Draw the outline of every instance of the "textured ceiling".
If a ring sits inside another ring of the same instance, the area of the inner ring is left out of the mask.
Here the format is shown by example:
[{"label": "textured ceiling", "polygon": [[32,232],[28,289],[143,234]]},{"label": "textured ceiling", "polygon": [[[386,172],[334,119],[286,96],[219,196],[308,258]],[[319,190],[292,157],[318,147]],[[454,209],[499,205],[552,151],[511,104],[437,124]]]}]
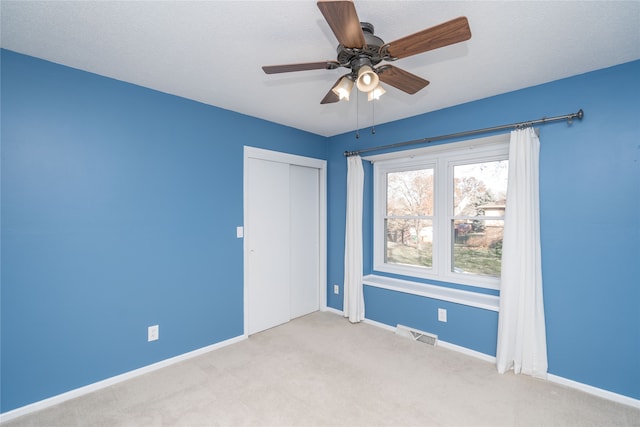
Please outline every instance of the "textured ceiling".
[{"label": "textured ceiling", "polygon": [[[260,67],[267,65],[334,60],[337,42],[314,1],[21,1],[1,0],[1,46],[7,49],[326,136],[340,134],[372,123],[372,107],[364,95],[349,102],[321,105],[320,101],[345,69],[307,71],[274,75],[265,75]],[[640,59],[640,1],[533,1],[354,1],[360,20],[374,23],[376,35],[388,42],[459,16],[467,16],[473,37],[465,42],[396,61],[394,65],[429,80],[431,84],[413,96],[390,87],[375,107],[375,123],[383,123],[514,90],[634,60]]]}]

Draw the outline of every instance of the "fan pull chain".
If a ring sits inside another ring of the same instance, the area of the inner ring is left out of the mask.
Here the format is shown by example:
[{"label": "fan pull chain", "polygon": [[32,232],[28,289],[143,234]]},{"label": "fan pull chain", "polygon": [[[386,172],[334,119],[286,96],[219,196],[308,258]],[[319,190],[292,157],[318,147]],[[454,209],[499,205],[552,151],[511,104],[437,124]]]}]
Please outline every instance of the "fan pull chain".
[{"label": "fan pull chain", "polygon": [[375,127],[375,105],[377,101],[375,99],[373,100],[372,101],[372,124],[371,133],[373,136],[376,132]]},{"label": "fan pull chain", "polygon": [[356,90],[356,139],[360,139],[359,128],[359,92],[360,91]]}]

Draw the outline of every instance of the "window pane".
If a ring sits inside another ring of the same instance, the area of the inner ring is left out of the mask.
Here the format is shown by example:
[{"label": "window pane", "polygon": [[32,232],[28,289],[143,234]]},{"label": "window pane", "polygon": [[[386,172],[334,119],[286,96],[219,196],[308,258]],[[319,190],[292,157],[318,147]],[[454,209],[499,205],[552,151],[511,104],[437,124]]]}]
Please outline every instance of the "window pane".
[{"label": "window pane", "polygon": [[395,172],[387,173],[387,216],[433,216],[433,169],[425,169]]},{"label": "window pane", "polygon": [[508,172],[508,160],[495,161],[454,166],[454,216],[495,216],[502,217],[504,214],[507,190]]},{"label": "window pane", "polygon": [[432,256],[433,228],[431,220],[417,219],[385,219],[385,263],[410,265],[424,267],[432,267]]},{"label": "window pane", "polygon": [[452,239],[454,243],[452,252],[452,271],[457,273],[474,274],[496,277],[500,278],[504,220],[452,220]]}]

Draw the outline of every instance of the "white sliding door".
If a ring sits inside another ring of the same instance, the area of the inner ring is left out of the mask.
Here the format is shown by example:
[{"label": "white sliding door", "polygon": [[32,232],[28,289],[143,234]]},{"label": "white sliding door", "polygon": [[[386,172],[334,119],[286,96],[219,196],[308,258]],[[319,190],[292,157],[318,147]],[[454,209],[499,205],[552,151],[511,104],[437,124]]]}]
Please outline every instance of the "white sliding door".
[{"label": "white sliding door", "polygon": [[254,333],[289,321],[290,290],[289,281],[289,258],[290,254],[289,239],[289,164],[255,159],[249,159],[248,192],[245,202],[251,214],[250,222],[245,224],[245,242],[249,244],[249,254],[245,261],[249,266],[245,280],[249,280],[249,327],[249,333]]},{"label": "white sliding door", "polygon": [[319,205],[319,170],[314,168],[290,165],[290,317],[295,318],[308,314],[319,309]]},{"label": "white sliding door", "polygon": [[245,147],[245,183],[244,187],[245,221],[245,333],[249,335],[278,325],[321,308],[321,302],[326,307],[325,268],[325,238],[324,161]]}]

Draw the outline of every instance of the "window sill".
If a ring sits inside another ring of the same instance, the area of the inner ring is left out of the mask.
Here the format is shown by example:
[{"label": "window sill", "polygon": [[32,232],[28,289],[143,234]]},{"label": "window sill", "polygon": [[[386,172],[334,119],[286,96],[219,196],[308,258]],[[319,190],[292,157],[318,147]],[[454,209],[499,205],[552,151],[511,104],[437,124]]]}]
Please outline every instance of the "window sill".
[{"label": "window sill", "polygon": [[[379,272],[388,273],[401,276],[424,279],[428,281],[432,280],[442,282],[488,289],[500,291],[500,279],[481,275],[457,273],[441,274],[439,275],[433,272],[427,272],[424,268],[412,266],[387,263],[374,263],[373,270]],[[416,284],[421,287],[426,284],[423,282],[414,282],[410,280],[405,282]],[[374,277],[383,277],[373,274]],[[385,275],[384,279],[388,278]]]},{"label": "window sill", "polygon": [[369,286],[401,292],[455,303],[488,310],[493,311],[499,311],[499,297],[497,296],[478,293],[415,282],[374,275],[368,275],[363,277],[363,284]]}]

